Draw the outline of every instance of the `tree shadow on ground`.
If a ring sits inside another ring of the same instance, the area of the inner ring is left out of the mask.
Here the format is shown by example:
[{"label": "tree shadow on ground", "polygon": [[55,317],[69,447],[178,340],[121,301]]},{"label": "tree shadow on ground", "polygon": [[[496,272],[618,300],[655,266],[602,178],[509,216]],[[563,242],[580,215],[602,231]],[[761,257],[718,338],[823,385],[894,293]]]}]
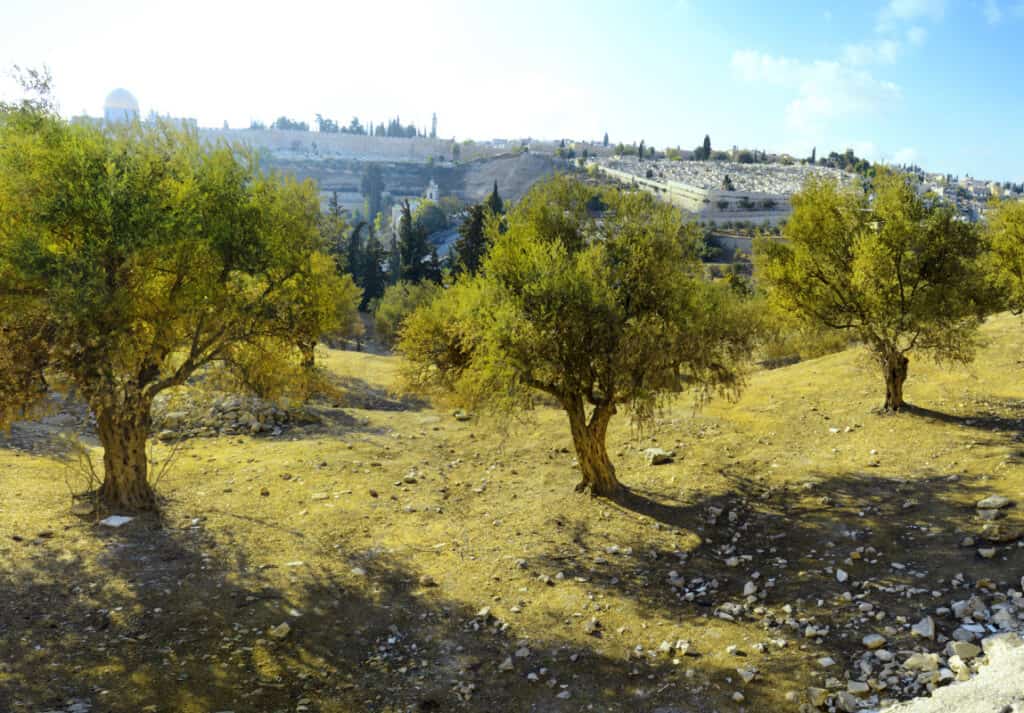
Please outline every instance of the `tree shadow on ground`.
[{"label": "tree shadow on ground", "polygon": [[[936,474],[907,480],[870,471],[814,475],[801,484],[771,488],[755,475],[757,465],[739,463],[723,474],[728,484],[724,493],[685,499],[637,489],[625,491],[616,506],[651,523],[659,535],[609,544],[607,534],[592,534],[583,523],[568,523],[575,552],[566,558],[564,543],[536,561],[539,571],[559,571],[567,578],[579,578],[613,598],[633,602],[651,619],[711,623],[738,622],[763,628],[768,654],[776,637],[806,648],[805,660],[828,655],[851,671],[865,651],[860,638],[895,624],[900,632],[889,637],[897,650],[921,647],[907,627],[939,607],[984,590],[1015,588],[1024,567],[1024,550],[1014,545],[1024,534],[1024,520],[1003,519],[997,531],[973,509],[976,501],[989,494],[969,476]],[[760,660],[761,674],[780,674],[793,670],[795,654],[768,656]],[[746,693],[752,710],[769,710],[779,702],[756,690]],[[949,617],[936,623],[940,635],[948,637],[959,623]],[[830,629],[825,636],[805,637],[807,624]],[[979,558],[977,547],[996,546],[994,559]],[[683,538],[689,545],[669,546],[673,537]],[[973,547],[960,545],[967,534],[975,538]]]},{"label": "tree shadow on ground", "polygon": [[[328,558],[314,563],[256,563],[232,539],[230,528],[209,532],[202,518],[174,524],[142,516],[117,531],[77,522],[45,537],[0,544],[0,560],[5,560],[0,593],[0,709],[11,712],[61,710],[76,701],[103,712],[313,711],[635,711],[673,704],[678,711],[703,713],[716,708],[700,681],[687,680],[666,661],[633,663],[555,636],[525,640],[513,624],[446,596],[405,563],[380,550],[345,555],[342,548],[324,546]],[[525,645],[530,654],[516,656]]]}]

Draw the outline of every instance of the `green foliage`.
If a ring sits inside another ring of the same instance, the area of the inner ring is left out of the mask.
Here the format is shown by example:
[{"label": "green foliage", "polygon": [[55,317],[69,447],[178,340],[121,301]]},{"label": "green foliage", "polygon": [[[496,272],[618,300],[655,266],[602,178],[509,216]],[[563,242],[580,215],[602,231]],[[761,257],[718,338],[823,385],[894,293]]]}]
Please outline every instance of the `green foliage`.
[{"label": "green foliage", "polygon": [[487,249],[487,242],[485,234],[485,224],[487,208],[482,204],[470,206],[466,219],[459,226],[459,237],[454,244],[453,259],[453,269],[456,274],[466,273],[473,276],[478,272]]},{"label": "green foliage", "polygon": [[272,123],[271,128],[279,130],[300,131],[309,132],[309,126],[307,122],[303,122],[292,120],[285,116],[281,116]]},{"label": "green foliage", "polygon": [[[507,231],[490,233],[492,243],[479,276],[461,280],[429,307],[410,316],[399,347],[412,365],[408,379],[416,389],[451,391],[476,408],[516,409],[529,405],[537,391],[551,395],[567,410],[581,458],[596,438],[603,454],[606,420],[622,406],[642,421],[650,418],[661,399],[690,387],[703,396],[715,389],[734,391],[742,383],[740,365],[752,348],[752,333],[743,327],[743,308],[727,289],[703,282],[696,259],[694,229],[682,227],[678,212],[645,193],[596,189],[608,210],[598,217],[587,208],[595,189],[566,177],[556,177],[536,186],[508,215]],[[584,404],[589,404],[593,413],[584,427]],[[586,437],[577,427],[590,430]]]},{"label": "green foliage", "polygon": [[486,206],[491,213],[497,215],[503,214],[505,211],[504,203],[499,194],[497,180],[495,180],[491,194],[488,197],[485,203]]},{"label": "green foliage", "polygon": [[399,262],[399,279],[416,283],[421,282],[426,276],[426,268],[424,262],[430,254],[430,248],[426,234],[419,224],[413,218],[409,202],[405,200],[402,205],[397,247]]},{"label": "green foliage", "polygon": [[378,339],[384,344],[390,347],[394,345],[403,331],[403,326],[410,315],[420,307],[431,303],[442,289],[432,282],[414,283],[400,281],[388,287],[374,307],[375,328]]},{"label": "green foliage", "polygon": [[989,211],[986,231],[994,259],[992,274],[1005,299],[1007,306],[1016,313],[1024,312],[1024,201],[1019,200],[1013,201],[1004,200],[994,205]]},{"label": "green foliage", "polygon": [[447,216],[444,211],[437,203],[428,200],[424,200],[419,203],[413,217],[415,227],[427,236],[447,228],[448,224]]},{"label": "green foliage", "polygon": [[183,132],[165,124],[135,124],[106,129],[86,124],[70,125],[43,106],[3,107],[0,119],[0,331],[22,351],[0,358],[14,368],[0,372],[1,391],[21,396],[10,402],[24,404],[41,394],[39,379],[26,380],[25,367],[72,381],[95,413],[105,451],[105,496],[124,505],[151,506],[153,498],[145,483],[144,447],[151,401],[161,390],[181,384],[203,365],[227,359],[242,344],[274,344],[280,351],[307,349],[324,332],[342,328],[358,296],[350,283],[339,277],[326,253],[319,223],[319,195],[314,185],[260,174],[255,157],[240,147],[203,145],[195,132]]},{"label": "green foliage", "polygon": [[365,169],[361,180],[360,189],[367,203],[367,220],[372,223],[381,209],[382,194],[385,188],[382,171],[379,165],[375,163],[369,163]]},{"label": "green foliage", "polygon": [[987,289],[979,260],[983,247],[977,230],[946,207],[928,209],[901,175],[881,172],[876,181],[873,201],[857,188],[841,189],[829,179],[811,178],[793,199],[793,213],[786,227],[786,242],[760,238],[755,241],[756,274],[778,306],[816,325],[850,331],[869,348],[883,366],[887,384],[886,408],[902,407],[902,387],[909,352],[922,352],[941,360],[964,362],[972,359],[977,329],[993,302],[991,290]]}]

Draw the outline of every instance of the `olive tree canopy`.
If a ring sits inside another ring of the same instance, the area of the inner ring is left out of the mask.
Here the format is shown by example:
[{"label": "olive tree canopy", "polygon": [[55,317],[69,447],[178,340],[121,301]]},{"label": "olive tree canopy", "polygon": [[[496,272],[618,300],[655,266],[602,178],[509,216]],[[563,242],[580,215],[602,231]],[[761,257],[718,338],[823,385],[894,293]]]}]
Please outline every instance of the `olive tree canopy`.
[{"label": "olive tree canopy", "polygon": [[713,389],[736,390],[741,383],[741,365],[751,350],[753,335],[742,317],[742,309],[726,288],[705,283],[696,258],[694,231],[683,226],[678,211],[645,193],[591,187],[568,177],[556,177],[534,187],[509,214],[505,230],[492,226],[491,247],[477,276],[467,276],[407,319],[398,347],[411,364],[410,378],[415,388],[453,392],[472,407],[511,410],[529,407],[538,391],[552,396],[566,412],[583,478],[577,488],[602,496],[614,496],[621,489],[604,445],[610,419],[622,407],[641,419],[649,418],[661,399],[691,387],[704,395]]},{"label": "olive tree canopy", "polygon": [[0,106],[0,392],[7,421],[22,414],[45,394],[47,378],[59,377],[74,383],[94,414],[104,454],[104,480],[99,493],[108,504],[144,509],[155,505],[147,477],[146,445],[152,400],[162,390],[183,384],[197,369],[216,361],[242,363],[238,351],[255,344],[284,353],[308,344],[349,311],[337,301],[358,299],[322,254],[318,228],[319,196],[314,185],[261,174],[251,153],[236,146],[201,144],[197,134],[162,125],[131,124],[113,128],[65,122],[44,101]]}]

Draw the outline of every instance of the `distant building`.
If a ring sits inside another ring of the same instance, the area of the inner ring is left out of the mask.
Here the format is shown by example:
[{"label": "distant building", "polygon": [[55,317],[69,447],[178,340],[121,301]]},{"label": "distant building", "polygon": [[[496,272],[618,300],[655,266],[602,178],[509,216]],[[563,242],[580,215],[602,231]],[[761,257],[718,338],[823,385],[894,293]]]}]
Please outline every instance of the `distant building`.
[{"label": "distant building", "polygon": [[109,123],[128,123],[139,119],[139,106],[135,97],[128,91],[122,88],[117,88],[108,95],[104,103],[104,120]]}]

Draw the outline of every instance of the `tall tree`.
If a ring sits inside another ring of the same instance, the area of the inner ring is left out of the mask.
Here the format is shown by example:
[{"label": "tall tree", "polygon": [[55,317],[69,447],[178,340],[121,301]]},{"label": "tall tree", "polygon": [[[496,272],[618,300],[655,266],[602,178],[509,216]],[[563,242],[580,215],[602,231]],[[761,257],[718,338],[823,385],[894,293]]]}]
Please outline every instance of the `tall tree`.
[{"label": "tall tree", "polygon": [[365,169],[361,181],[361,192],[367,202],[367,220],[372,223],[381,209],[382,197],[385,186],[380,165],[375,163],[369,163]]},{"label": "tall tree", "polygon": [[[153,400],[161,391],[182,384],[204,366],[223,361],[240,363],[236,356],[255,344],[298,359],[295,347],[316,339],[338,304],[330,304],[344,288],[323,248],[319,227],[319,195],[314,185],[261,174],[255,156],[236,146],[203,144],[195,131],[184,132],[164,123],[101,128],[85,124],[69,124],[45,107],[0,105],[0,388],[6,417],[46,395],[38,384],[54,376],[74,383],[96,418],[98,437],[104,450],[101,498],[112,506],[145,509],[156,506],[148,476],[146,449]],[[35,373],[32,383],[25,381],[26,369]]]},{"label": "tall tree", "polygon": [[400,258],[399,273],[400,279],[414,283],[422,282],[426,275],[426,268],[423,261],[429,256],[429,246],[424,232],[413,218],[408,200],[404,200],[402,205],[399,229],[398,249]]},{"label": "tall tree", "polygon": [[497,181],[495,179],[492,191],[486,201],[486,205],[490,212],[494,214],[499,215],[504,213],[504,203],[499,194]]},{"label": "tall tree", "polygon": [[437,138],[437,116],[435,112],[432,115],[430,138],[435,139]]},{"label": "tall tree", "polygon": [[703,141],[702,148],[702,156],[703,160],[708,160],[711,158],[712,150],[711,142],[710,138],[708,134],[706,134]]},{"label": "tall tree", "polygon": [[911,353],[923,353],[941,361],[966,362],[973,358],[977,329],[994,301],[979,260],[984,246],[975,227],[959,220],[949,207],[927,207],[903,175],[880,171],[875,180],[873,198],[857,187],[842,188],[827,178],[811,178],[792,200],[793,212],[786,226],[786,242],[755,239],[756,279],[767,287],[771,298],[781,307],[816,325],[852,332],[867,346],[881,369],[885,384],[884,411],[899,411],[904,405],[903,391]]},{"label": "tall tree", "polygon": [[[640,420],[652,418],[658,400],[690,387],[704,395],[714,388],[737,389],[742,377],[737,365],[749,354],[752,337],[728,288],[706,283],[694,256],[693,228],[684,228],[679,212],[646,193],[595,189],[568,177],[556,177],[535,186],[509,213],[507,232],[491,232],[492,246],[477,277],[460,281],[406,319],[398,346],[410,365],[408,377],[414,387],[436,393],[454,393],[466,406],[510,411],[528,407],[538,391],[555,398],[566,412],[582,476],[577,489],[612,497],[621,490],[605,445],[608,423],[621,408],[632,410]],[[608,211],[597,217],[587,207],[596,190]]]},{"label": "tall tree", "polygon": [[641,140],[639,145],[638,152],[638,158],[641,162],[644,158],[645,148],[645,144],[644,140]]},{"label": "tall tree", "polygon": [[485,218],[487,210],[483,204],[477,204],[469,207],[467,217],[459,226],[459,238],[455,241],[452,269],[457,274],[465,273],[473,276],[478,272],[487,248],[485,233]]},{"label": "tall tree", "polygon": [[605,132],[603,138],[603,146],[606,147],[609,145],[609,137],[607,132]]},{"label": "tall tree", "polygon": [[816,147],[812,147],[812,153],[810,159],[810,163],[811,165],[815,165],[816,161]]}]

